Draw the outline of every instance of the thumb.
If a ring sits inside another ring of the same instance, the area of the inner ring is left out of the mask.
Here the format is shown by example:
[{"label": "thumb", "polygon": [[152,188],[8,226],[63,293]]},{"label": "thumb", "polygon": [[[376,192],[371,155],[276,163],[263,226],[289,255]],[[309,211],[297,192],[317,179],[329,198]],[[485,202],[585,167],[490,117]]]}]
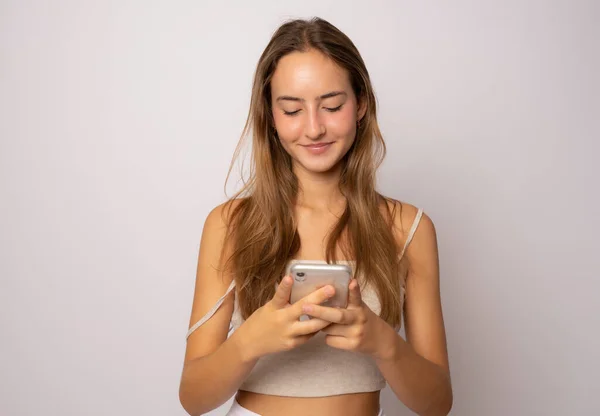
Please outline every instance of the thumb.
[{"label": "thumb", "polygon": [[348,307],[355,306],[353,307],[358,307],[362,305],[362,299],[359,286],[357,280],[353,278],[349,285],[349,292]]},{"label": "thumb", "polygon": [[290,276],[284,276],[277,288],[275,294],[272,299],[272,303],[277,309],[284,308],[289,302],[291,293],[292,279]]}]

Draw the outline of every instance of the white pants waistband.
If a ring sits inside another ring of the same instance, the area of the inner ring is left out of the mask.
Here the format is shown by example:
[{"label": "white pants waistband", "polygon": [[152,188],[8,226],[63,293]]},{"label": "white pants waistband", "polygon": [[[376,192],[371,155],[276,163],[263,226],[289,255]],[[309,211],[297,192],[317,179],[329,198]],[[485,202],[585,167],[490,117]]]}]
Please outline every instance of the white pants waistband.
[{"label": "white pants waistband", "polygon": [[[234,399],[232,406],[229,410],[226,416],[262,416],[258,414],[247,409],[243,407]],[[382,408],[380,406],[380,412],[379,410],[378,416],[385,416],[385,415]]]}]

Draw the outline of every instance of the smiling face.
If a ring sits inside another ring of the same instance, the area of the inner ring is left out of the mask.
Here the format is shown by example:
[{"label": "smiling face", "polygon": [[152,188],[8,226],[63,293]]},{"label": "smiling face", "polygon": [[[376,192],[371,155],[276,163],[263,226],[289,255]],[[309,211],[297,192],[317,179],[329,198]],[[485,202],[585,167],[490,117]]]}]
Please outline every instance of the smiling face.
[{"label": "smiling face", "polygon": [[273,116],[278,136],[283,147],[291,157],[294,171],[301,169],[317,173],[328,172],[336,168],[355,140],[357,122],[364,114],[366,108],[358,108],[357,99],[351,86],[348,72],[320,52],[313,50],[305,52],[293,52],[283,57],[279,61],[271,81],[271,93]]}]

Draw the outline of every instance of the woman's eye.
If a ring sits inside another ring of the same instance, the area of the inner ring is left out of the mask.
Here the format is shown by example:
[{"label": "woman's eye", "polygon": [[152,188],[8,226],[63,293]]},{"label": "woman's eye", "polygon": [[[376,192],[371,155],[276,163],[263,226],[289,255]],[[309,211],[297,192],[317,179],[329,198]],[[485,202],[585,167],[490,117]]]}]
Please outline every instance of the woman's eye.
[{"label": "woman's eye", "polygon": [[[283,110],[284,114],[290,116],[294,116],[298,114],[301,110],[300,109],[293,111],[289,111]],[[343,104],[340,105],[334,108],[326,107],[324,107],[324,109],[330,112],[335,112],[340,110],[343,105]]]},{"label": "woman's eye", "polygon": [[326,110],[331,112],[335,112],[340,110],[343,105],[343,104],[339,105],[338,107],[332,108],[325,107]]}]

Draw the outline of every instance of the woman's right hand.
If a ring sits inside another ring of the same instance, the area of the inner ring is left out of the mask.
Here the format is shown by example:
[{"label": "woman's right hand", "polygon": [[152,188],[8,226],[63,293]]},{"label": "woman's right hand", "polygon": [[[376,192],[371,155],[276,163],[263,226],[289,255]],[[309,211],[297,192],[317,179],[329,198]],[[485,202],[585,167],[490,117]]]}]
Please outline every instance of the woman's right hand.
[{"label": "woman's right hand", "polygon": [[335,291],[334,287],[330,285],[325,286],[318,289],[291,305],[289,303],[293,281],[290,275],[284,277],[278,286],[272,299],[253,313],[236,331],[244,345],[244,349],[248,359],[257,359],[265,355],[277,352],[290,350],[307,342],[315,333],[328,326],[330,322],[315,318],[303,321],[298,320],[303,315],[302,306],[306,303],[320,304],[334,295]]}]

